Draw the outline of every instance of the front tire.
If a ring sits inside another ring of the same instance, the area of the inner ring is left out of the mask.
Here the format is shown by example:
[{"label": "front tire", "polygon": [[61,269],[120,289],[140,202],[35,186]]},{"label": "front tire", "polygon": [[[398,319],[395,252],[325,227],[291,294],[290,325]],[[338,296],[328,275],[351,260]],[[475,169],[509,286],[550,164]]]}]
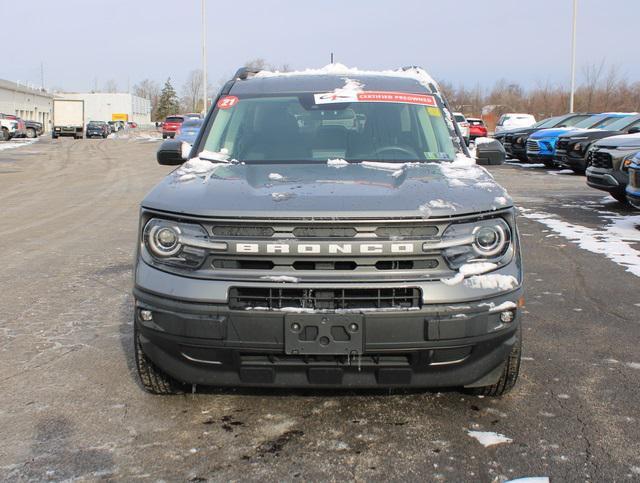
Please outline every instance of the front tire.
[{"label": "front tire", "polygon": [[36,130],[33,128],[27,128],[26,138],[36,138],[37,136]]},{"label": "front tire", "polygon": [[499,380],[493,385],[469,389],[473,395],[480,395],[490,397],[499,397],[509,392],[515,385],[518,378],[521,361],[521,350],[522,330],[520,326],[516,333],[517,340],[505,362],[503,370]]},{"label": "front tire", "polygon": [[183,392],[180,384],[160,369],[144,354],[140,340],[140,336],[134,322],[134,331],[135,359],[138,376],[143,387],[148,393],[159,395],[168,395],[179,394]]},{"label": "front tire", "polygon": [[628,201],[625,193],[613,192],[612,192],[609,194],[619,202],[626,205],[627,203],[628,205]]}]

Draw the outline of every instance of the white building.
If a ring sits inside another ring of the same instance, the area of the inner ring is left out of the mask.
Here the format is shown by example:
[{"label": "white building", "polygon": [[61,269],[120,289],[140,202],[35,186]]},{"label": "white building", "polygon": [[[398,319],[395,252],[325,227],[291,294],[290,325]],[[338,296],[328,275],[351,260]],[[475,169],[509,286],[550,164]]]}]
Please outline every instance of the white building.
[{"label": "white building", "polygon": [[37,121],[42,123],[45,131],[51,128],[50,122],[52,118],[53,96],[47,91],[26,86],[19,83],[0,79],[0,113],[15,115],[26,120],[30,120]]},{"label": "white building", "polygon": [[56,97],[75,100],[84,100],[85,116],[85,122],[96,121],[126,120],[135,122],[139,124],[150,124],[151,106],[150,100],[146,99],[127,93],[56,93]]}]

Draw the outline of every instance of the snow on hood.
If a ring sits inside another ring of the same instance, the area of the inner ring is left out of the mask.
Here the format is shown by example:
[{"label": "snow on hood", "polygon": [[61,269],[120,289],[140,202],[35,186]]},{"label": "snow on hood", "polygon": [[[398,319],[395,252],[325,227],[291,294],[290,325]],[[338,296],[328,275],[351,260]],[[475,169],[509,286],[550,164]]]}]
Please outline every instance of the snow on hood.
[{"label": "snow on hood", "polygon": [[318,69],[314,69],[308,68],[303,70],[287,72],[271,71],[264,70],[257,73],[255,77],[293,76],[310,75],[328,75],[351,76],[379,76],[402,77],[416,80],[425,87],[431,91],[432,86],[439,90],[438,84],[424,69],[417,67],[413,67],[406,70],[383,70],[379,71],[369,70],[364,70],[353,67],[348,67],[343,64],[338,63],[330,64]]},{"label": "snow on hood", "polygon": [[270,163],[258,164],[211,161],[199,157],[190,160],[171,173],[149,193],[143,202],[143,206],[166,211],[206,216],[273,216],[285,211],[288,216],[338,216],[347,217],[374,216],[445,217],[497,210],[512,206],[512,200],[486,169],[473,163],[469,158],[461,157],[452,162],[398,163],[321,163],[285,164]]}]

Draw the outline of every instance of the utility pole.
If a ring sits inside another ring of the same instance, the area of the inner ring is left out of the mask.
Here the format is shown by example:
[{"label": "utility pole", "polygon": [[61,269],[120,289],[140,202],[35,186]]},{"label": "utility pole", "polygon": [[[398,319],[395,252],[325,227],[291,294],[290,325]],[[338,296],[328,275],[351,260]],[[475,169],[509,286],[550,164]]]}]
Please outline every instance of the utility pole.
[{"label": "utility pole", "polygon": [[574,112],[575,81],[576,59],[576,37],[577,15],[577,0],[573,0],[573,10],[572,33],[572,44],[571,51],[572,49],[571,76],[570,103],[569,108],[569,112],[572,113]]},{"label": "utility pole", "polygon": [[330,54],[330,63],[333,64],[334,62],[334,54],[332,51]]},{"label": "utility pole", "polygon": [[203,112],[205,116],[207,112],[208,95],[207,97],[207,79],[206,44],[206,10],[205,6],[206,0],[201,0],[202,16],[202,68],[203,90]]}]

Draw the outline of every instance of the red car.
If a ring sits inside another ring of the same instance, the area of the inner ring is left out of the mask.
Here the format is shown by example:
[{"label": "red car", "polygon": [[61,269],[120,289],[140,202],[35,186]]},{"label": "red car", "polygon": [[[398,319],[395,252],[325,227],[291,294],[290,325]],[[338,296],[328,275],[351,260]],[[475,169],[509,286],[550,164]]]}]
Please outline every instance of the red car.
[{"label": "red car", "polygon": [[470,139],[473,140],[479,137],[486,137],[488,133],[487,129],[482,119],[478,118],[474,118],[466,117],[467,120],[470,126]]},{"label": "red car", "polygon": [[165,139],[169,137],[174,138],[177,132],[180,128],[185,119],[184,116],[178,115],[174,115],[172,116],[167,116],[163,124],[162,129],[162,138]]}]

